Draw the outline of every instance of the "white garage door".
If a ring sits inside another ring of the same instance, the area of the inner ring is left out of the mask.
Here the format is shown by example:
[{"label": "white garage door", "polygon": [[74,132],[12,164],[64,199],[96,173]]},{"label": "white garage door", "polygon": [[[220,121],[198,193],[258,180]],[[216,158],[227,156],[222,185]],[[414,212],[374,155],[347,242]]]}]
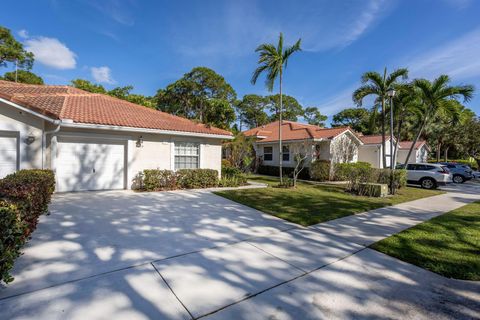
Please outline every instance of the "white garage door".
[{"label": "white garage door", "polygon": [[57,180],[57,186],[56,190],[60,192],[70,191],[91,190],[124,189],[125,165],[125,143],[121,141],[105,140],[65,137],[58,137],[57,154],[56,170]]},{"label": "white garage door", "polygon": [[17,148],[17,137],[11,136],[5,136],[0,133],[0,179],[11,173],[15,172],[17,168],[17,155],[18,157]]}]

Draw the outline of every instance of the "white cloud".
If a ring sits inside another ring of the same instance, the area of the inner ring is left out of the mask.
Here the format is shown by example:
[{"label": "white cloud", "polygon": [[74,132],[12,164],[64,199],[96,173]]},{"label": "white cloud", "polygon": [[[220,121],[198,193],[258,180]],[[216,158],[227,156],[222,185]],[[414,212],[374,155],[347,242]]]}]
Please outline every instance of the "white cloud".
[{"label": "white cloud", "polygon": [[19,30],[17,33],[21,38],[25,39],[29,38],[29,35],[27,30],[23,29]]},{"label": "white cloud", "polygon": [[92,67],[90,68],[92,77],[96,82],[101,83],[113,84],[116,82],[115,81],[112,77],[110,68],[106,66],[101,66],[103,67]]},{"label": "white cloud", "polygon": [[25,41],[27,51],[33,52],[35,56],[35,61],[56,69],[74,69],[76,66],[76,54],[67,47],[66,45],[55,38],[43,37],[38,37],[30,38]]},{"label": "white cloud", "polygon": [[419,77],[432,78],[442,74],[447,74],[455,79],[462,80],[480,76],[480,28],[478,28],[451,42],[444,43],[415,57],[408,57],[404,59],[405,65],[409,65],[410,77]]},{"label": "white cloud", "polygon": [[445,2],[451,6],[452,6],[457,9],[464,9],[468,7],[472,4],[473,0],[444,0],[444,2]]}]

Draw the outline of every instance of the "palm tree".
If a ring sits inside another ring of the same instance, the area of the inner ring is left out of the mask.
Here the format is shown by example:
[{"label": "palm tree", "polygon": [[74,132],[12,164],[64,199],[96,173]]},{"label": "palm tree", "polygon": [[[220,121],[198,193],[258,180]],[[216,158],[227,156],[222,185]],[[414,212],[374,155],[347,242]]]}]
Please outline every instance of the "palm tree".
[{"label": "palm tree", "polygon": [[257,80],[262,73],[266,72],[265,85],[270,92],[273,91],[275,81],[278,77],[279,79],[280,103],[278,112],[279,116],[279,165],[280,183],[283,183],[282,170],[283,155],[282,148],[282,118],[283,102],[282,89],[284,68],[286,68],[289,57],[294,53],[301,50],[300,46],[301,42],[301,38],[292,46],[284,48],[283,45],[283,34],[280,32],[278,43],[276,48],[274,44],[262,44],[257,47],[255,51],[259,53],[258,66],[254,72],[251,79],[252,84],[256,84]]},{"label": "palm tree", "polygon": [[386,167],[385,137],[386,134],[385,123],[386,118],[385,113],[385,101],[387,98],[387,92],[397,86],[399,78],[407,79],[408,75],[408,70],[404,68],[398,69],[387,75],[387,67],[384,70],[383,76],[377,72],[367,72],[363,74],[361,80],[362,86],[353,92],[353,101],[359,106],[361,106],[364,98],[371,95],[376,96],[376,99],[381,108],[381,129],[382,137],[383,159],[383,167]]},{"label": "palm tree", "polygon": [[416,143],[422,134],[430,119],[434,117],[441,112],[454,115],[455,109],[459,98],[462,97],[464,102],[470,101],[473,95],[474,87],[470,85],[456,86],[449,86],[450,80],[449,75],[441,75],[432,82],[425,79],[417,79],[412,82],[416,90],[419,98],[424,106],[424,111],[423,118],[405,161],[405,165],[407,164]]}]

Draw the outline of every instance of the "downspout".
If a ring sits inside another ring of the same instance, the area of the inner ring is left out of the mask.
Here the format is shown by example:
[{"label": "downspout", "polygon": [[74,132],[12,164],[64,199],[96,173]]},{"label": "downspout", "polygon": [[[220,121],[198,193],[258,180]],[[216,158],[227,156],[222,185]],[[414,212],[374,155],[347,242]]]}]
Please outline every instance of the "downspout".
[{"label": "downspout", "polygon": [[46,142],[46,138],[47,134],[52,134],[56,133],[60,130],[61,126],[61,120],[56,120],[51,123],[58,126],[53,130],[49,131],[47,131],[43,130],[42,135],[41,155],[42,157],[42,169],[45,169],[45,156]]}]

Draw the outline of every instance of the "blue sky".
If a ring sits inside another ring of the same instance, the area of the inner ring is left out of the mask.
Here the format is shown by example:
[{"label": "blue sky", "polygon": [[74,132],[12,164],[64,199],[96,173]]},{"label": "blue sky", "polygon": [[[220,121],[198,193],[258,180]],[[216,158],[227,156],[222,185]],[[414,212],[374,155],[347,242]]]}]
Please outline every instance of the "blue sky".
[{"label": "blue sky", "polygon": [[[107,87],[133,85],[136,93],[153,95],[157,90],[176,80],[195,66],[208,66],[223,75],[240,97],[247,93],[268,94],[261,81],[255,86],[250,84],[251,74],[256,66],[255,48],[262,42],[276,42],[280,31],[284,32],[287,43],[292,43],[301,37],[304,51],[294,56],[289,63],[285,78],[285,93],[294,96],[305,106],[317,106],[323,114],[331,115],[347,107],[352,107],[351,94],[360,83],[360,75],[365,71],[408,67],[412,77],[425,77],[430,79],[442,73],[451,75],[455,84],[474,84],[480,91],[480,0],[345,0],[341,1],[303,0],[215,0],[165,1],[130,0],[64,0],[3,0],[0,15],[0,24],[10,28],[21,41],[37,55],[34,71],[51,84],[64,84],[75,78],[83,78],[101,83]],[[467,106],[480,114],[480,98],[478,94]]]}]

